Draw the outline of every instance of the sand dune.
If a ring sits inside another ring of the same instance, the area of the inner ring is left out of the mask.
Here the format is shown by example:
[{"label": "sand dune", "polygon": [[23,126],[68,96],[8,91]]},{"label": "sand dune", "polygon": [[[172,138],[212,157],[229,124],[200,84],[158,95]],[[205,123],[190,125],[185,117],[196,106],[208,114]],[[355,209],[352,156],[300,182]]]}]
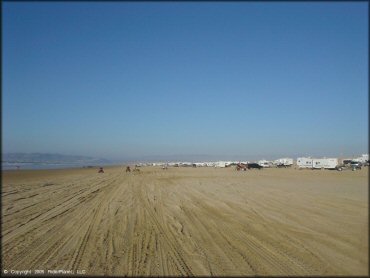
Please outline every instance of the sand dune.
[{"label": "sand dune", "polygon": [[156,168],[142,168],[140,173],[125,173],[123,167],[111,167],[103,174],[98,174],[96,169],[57,170],[39,171],[10,171],[3,173],[2,202],[2,223],[3,269],[45,269],[86,270],[86,274],[97,275],[244,275],[368,275],[368,169],[357,171],[320,171],[285,169],[268,169],[238,172],[233,169],[195,168],[171,168],[166,171]]}]

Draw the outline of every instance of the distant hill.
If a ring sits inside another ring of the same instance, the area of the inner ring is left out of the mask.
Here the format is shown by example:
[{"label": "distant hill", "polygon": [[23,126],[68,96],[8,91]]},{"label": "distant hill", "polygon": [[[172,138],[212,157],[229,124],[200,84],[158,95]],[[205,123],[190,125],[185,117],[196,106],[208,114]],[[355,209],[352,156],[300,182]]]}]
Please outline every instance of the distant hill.
[{"label": "distant hill", "polygon": [[2,162],[15,163],[65,163],[88,164],[95,164],[110,163],[110,161],[106,159],[83,156],[65,155],[60,154],[42,153],[3,153],[2,156]]}]

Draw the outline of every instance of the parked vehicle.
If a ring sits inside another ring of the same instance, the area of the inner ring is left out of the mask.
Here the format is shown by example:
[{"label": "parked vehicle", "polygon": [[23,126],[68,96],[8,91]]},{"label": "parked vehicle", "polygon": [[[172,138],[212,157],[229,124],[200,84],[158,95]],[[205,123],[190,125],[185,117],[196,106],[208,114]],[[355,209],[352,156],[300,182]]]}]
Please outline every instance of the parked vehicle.
[{"label": "parked vehicle", "polygon": [[219,168],[225,168],[226,166],[226,162],[224,161],[220,161],[216,162],[214,167]]},{"label": "parked vehicle", "polygon": [[338,163],[338,159],[336,158],[323,158],[321,159],[313,159],[313,163],[312,164],[314,169],[337,169]]},{"label": "parked vehicle", "polygon": [[276,160],[275,159],[274,163],[276,166],[276,167],[280,168],[285,167],[283,168],[290,167],[293,165],[293,159],[291,158],[281,158]]},{"label": "parked vehicle", "polygon": [[354,171],[358,169],[359,170],[361,170],[362,166],[362,163],[357,161],[352,161],[350,164],[352,171]]},{"label": "parked vehicle", "polygon": [[301,158],[297,158],[297,166],[300,168],[298,169],[307,168],[312,168],[313,164],[313,159],[310,157],[299,157]]},{"label": "parked vehicle", "polygon": [[259,170],[263,168],[262,166],[257,163],[248,163],[247,166],[248,169],[253,169],[251,168],[259,169]]},{"label": "parked vehicle", "polygon": [[261,160],[257,162],[259,163],[258,164],[264,168],[268,168],[273,166],[273,163],[270,161],[265,160]]},{"label": "parked vehicle", "polygon": [[297,158],[297,165],[300,169],[304,168],[317,169],[332,169],[330,170],[338,169],[338,164],[339,166],[338,159],[336,158],[315,158],[307,157],[309,158],[300,157],[302,158]]},{"label": "parked vehicle", "polygon": [[353,159],[353,161],[359,162],[363,164],[367,163],[365,162],[369,160],[369,154],[362,154],[362,156],[357,158]]}]

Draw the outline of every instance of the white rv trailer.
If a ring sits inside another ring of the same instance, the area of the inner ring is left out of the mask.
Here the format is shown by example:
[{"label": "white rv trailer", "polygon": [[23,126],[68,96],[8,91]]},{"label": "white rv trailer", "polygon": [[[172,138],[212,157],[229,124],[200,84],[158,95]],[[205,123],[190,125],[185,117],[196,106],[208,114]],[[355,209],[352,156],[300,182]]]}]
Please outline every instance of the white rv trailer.
[{"label": "white rv trailer", "polygon": [[369,161],[369,154],[362,154],[362,159],[366,161],[364,162]]},{"label": "white rv trailer", "polygon": [[364,163],[369,160],[369,155],[367,154],[362,154],[362,156],[357,158],[353,159],[353,161],[358,162]]},{"label": "white rv trailer", "polygon": [[315,169],[322,169],[324,164],[325,164],[325,159],[313,158],[312,161],[312,168]]},{"label": "white rv trailer", "polygon": [[293,159],[291,158],[281,158],[274,161],[275,166],[276,165],[291,166],[293,165]]},{"label": "white rv trailer", "polygon": [[191,167],[193,164],[194,163],[188,162],[180,162],[179,165],[181,167]]},{"label": "white rv trailer", "polygon": [[226,163],[228,162],[222,161],[217,161],[216,163],[215,161],[214,167],[219,168],[225,168],[226,167]]},{"label": "white rv trailer", "polygon": [[262,160],[258,161],[258,164],[263,167],[266,168],[270,167],[272,166],[272,162],[270,161],[265,160]]},{"label": "white rv trailer", "polygon": [[301,158],[297,158],[297,165],[300,169],[305,168],[312,168],[313,159],[310,157],[299,157]]},{"label": "white rv trailer", "polygon": [[336,158],[323,158],[319,159],[313,159],[312,166],[315,169],[336,169],[338,165],[338,159]]}]

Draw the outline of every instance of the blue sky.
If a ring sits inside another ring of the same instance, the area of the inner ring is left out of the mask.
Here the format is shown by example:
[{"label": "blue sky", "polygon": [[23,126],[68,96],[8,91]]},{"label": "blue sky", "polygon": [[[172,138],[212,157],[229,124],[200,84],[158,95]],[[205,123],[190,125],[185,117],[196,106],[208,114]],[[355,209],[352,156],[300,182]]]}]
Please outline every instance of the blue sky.
[{"label": "blue sky", "polygon": [[155,3],[103,2],[16,3],[4,2],[3,7],[3,48],[2,135],[3,152],[45,152],[94,156],[115,159],[162,155],[194,155],[205,154],[218,156],[241,155],[265,158],[278,156],[319,155],[326,156],[355,155],[368,152],[368,2],[347,3],[341,2],[327,3],[293,2],[289,3],[251,2],[159,2]]}]

